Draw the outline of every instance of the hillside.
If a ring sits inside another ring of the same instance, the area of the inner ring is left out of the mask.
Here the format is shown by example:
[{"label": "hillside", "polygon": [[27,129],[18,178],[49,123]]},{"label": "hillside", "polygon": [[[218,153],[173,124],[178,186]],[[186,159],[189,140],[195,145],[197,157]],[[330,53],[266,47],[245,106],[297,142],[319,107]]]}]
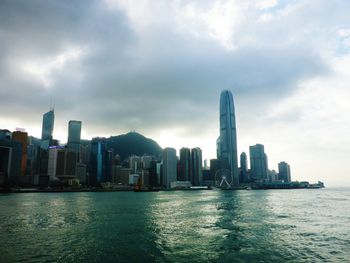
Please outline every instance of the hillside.
[{"label": "hillside", "polygon": [[147,138],[140,134],[135,132],[129,132],[129,133],[117,136],[112,136],[107,139],[107,144],[108,148],[112,148],[114,150],[114,154],[119,154],[122,160],[126,159],[129,155],[137,155],[141,156],[145,154],[145,155],[149,155],[160,156],[162,149],[158,144],[158,143],[151,139]]}]

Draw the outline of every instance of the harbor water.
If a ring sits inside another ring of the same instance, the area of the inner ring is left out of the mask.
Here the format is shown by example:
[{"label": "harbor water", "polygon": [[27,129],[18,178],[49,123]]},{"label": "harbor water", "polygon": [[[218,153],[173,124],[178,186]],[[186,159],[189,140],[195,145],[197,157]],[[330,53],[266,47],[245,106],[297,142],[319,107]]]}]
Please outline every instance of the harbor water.
[{"label": "harbor water", "polygon": [[143,193],[125,192],[40,193],[0,194],[0,262],[186,262],[350,262],[350,188],[327,188],[325,189],[219,191],[221,190],[147,192]]}]

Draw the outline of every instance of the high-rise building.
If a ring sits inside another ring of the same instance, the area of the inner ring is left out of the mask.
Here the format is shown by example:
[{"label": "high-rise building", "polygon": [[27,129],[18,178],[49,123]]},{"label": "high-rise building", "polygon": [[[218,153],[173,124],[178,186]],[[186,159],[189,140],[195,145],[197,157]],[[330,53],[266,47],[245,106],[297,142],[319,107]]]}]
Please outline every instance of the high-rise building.
[{"label": "high-rise building", "polygon": [[219,136],[216,141],[216,147],[217,159],[220,160],[221,158],[221,145],[220,136]]},{"label": "high-rise building", "polygon": [[82,163],[77,163],[77,165],[75,169],[75,177],[80,180],[79,181],[81,184],[86,185],[87,181],[86,172],[86,164]]},{"label": "high-rise building", "polygon": [[238,186],[239,182],[238,173],[238,167],[237,144],[236,124],[235,119],[235,112],[233,98],[232,94],[229,90],[225,90],[221,92],[220,103],[220,144],[219,155],[223,165],[227,165],[230,170],[233,177],[233,186]]},{"label": "high-rise building", "polygon": [[240,182],[247,182],[248,180],[248,169],[247,156],[245,152],[242,152],[240,156]]},{"label": "high-rise building", "polygon": [[105,182],[112,182],[112,167],[114,164],[114,156],[113,149],[109,149],[105,151]]},{"label": "high-rise building", "polygon": [[52,136],[54,127],[54,109],[50,109],[50,111],[49,111],[43,115],[42,132],[41,140],[47,140],[49,141],[52,140]]},{"label": "high-rise building", "polygon": [[80,152],[81,136],[81,127],[82,123],[81,121],[71,120],[69,121],[68,130],[68,139],[67,148],[71,150],[78,153]]},{"label": "high-rise building", "polygon": [[220,160],[216,159],[210,159],[210,177],[213,182],[215,180],[215,176],[217,172],[220,168],[221,167],[221,163]]},{"label": "high-rise building", "polygon": [[28,136],[27,132],[19,131],[14,131],[12,134],[12,140],[15,141],[20,142],[22,147],[21,164],[21,175],[24,176],[25,176],[27,161],[27,152],[28,140]]},{"label": "high-rise building", "polygon": [[288,163],[284,162],[280,162],[278,165],[278,178],[279,180],[283,180],[285,182],[291,182],[291,180],[290,165]]},{"label": "high-rise building", "polygon": [[89,181],[90,185],[97,185],[102,182],[105,182],[106,173],[105,169],[106,151],[106,143],[104,139],[98,138],[93,138],[92,141],[91,146],[90,167],[89,171],[90,171],[89,175],[90,175]]},{"label": "high-rise building", "polygon": [[137,171],[142,169],[142,164],[141,157],[136,155],[133,155],[129,156],[129,166],[131,170],[132,168],[133,173],[137,173]]},{"label": "high-rise building", "polygon": [[166,188],[170,188],[170,183],[176,181],[177,181],[177,163],[176,150],[172,148],[165,148],[162,153],[163,164],[162,167],[162,186]]},{"label": "high-rise building", "polygon": [[157,176],[158,178],[157,169],[157,161],[153,161],[155,160],[151,161],[148,169],[149,173],[149,185],[152,186],[157,186],[158,184],[158,180]]},{"label": "high-rise building", "polygon": [[48,167],[48,174],[51,181],[57,180],[58,179],[64,182],[70,179],[75,178],[76,174],[77,157],[77,153],[66,148],[58,146],[51,146],[49,150]]},{"label": "high-rise building", "polygon": [[264,149],[264,145],[260,144],[255,144],[257,145],[251,146],[249,147],[250,151],[250,169],[251,167],[250,175],[252,179],[257,180],[267,180],[268,178],[268,169],[267,156],[265,153]]},{"label": "high-rise building", "polygon": [[179,171],[178,176],[178,181],[189,181],[191,176],[191,152],[189,148],[186,148],[184,147],[180,149]]},{"label": "high-rise building", "polygon": [[202,153],[201,149],[197,147],[198,148],[195,148],[191,149],[191,176],[190,180],[192,184],[192,185],[197,186],[201,185],[203,180],[202,169]]}]

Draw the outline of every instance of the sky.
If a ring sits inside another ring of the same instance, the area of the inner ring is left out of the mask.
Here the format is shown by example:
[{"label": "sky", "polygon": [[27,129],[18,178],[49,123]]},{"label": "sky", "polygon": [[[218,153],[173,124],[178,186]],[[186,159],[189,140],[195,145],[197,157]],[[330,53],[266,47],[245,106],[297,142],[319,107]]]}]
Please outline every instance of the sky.
[{"label": "sky", "polygon": [[350,15],[350,0],[296,0],[292,1],[280,0],[202,0],[198,1],[168,0],[103,0],[99,1],[41,0],[0,0],[0,128],[14,130],[18,127],[25,128],[30,135],[41,137],[42,114],[49,110],[51,97],[54,101],[55,115],[54,137],[66,143],[69,120],[82,120],[82,138],[117,135],[133,130],[157,141],[161,147],[201,147],[205,159],[216,158],[216,140],[219,134],[219,101],[221,90],[232,90],[235,105],[238,143],[238,152],[249,152],[249,146],[258,143],[264,144],[268,156],[270,169],[277,169],[278,162],[285,161],[291,164],[292,180],[324,181],[329,186],[350,186]]}]

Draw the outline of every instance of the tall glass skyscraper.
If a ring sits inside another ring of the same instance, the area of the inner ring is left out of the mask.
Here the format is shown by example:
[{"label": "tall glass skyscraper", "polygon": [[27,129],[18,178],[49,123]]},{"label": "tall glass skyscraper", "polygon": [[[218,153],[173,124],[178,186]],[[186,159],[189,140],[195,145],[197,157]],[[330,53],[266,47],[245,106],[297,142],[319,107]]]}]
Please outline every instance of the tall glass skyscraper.
[{"label": "tall glass skyscraper", "polygon": [[220,158],[224,166],[228,166],[232,174],[233,178],[232,182],[233,186],[238,186],[239,182],[238,169],[237,142],[237,138],[235,118],[235,112],[233,98],[232,94],[229,90],[225,90],[221,92],[220,103]]},{"label": "tall glass skyscraper", "polygon": [[43,117],[42,130],[42,134],[41,139],[44,140],[52,140],[52,136],[54,127],[54,110],[52,109],[50,109],[50,111],[44,114]]},{"label": "tall glass skyscraper", "polygon": [[191,149],[191,181],[192,185],[197,186],[201,185],[203,180],[202,163],[202,151],[199,147]]},{"label": "tall glass skyscraper", "polygon": [[67,146],[68,144],[68,149],[70,149],[76,152],[79,152],[80,148],[81,138],[81,128],[82,122],[80,121],[71,120],[69,121],[68,134],[68,141]]}]

